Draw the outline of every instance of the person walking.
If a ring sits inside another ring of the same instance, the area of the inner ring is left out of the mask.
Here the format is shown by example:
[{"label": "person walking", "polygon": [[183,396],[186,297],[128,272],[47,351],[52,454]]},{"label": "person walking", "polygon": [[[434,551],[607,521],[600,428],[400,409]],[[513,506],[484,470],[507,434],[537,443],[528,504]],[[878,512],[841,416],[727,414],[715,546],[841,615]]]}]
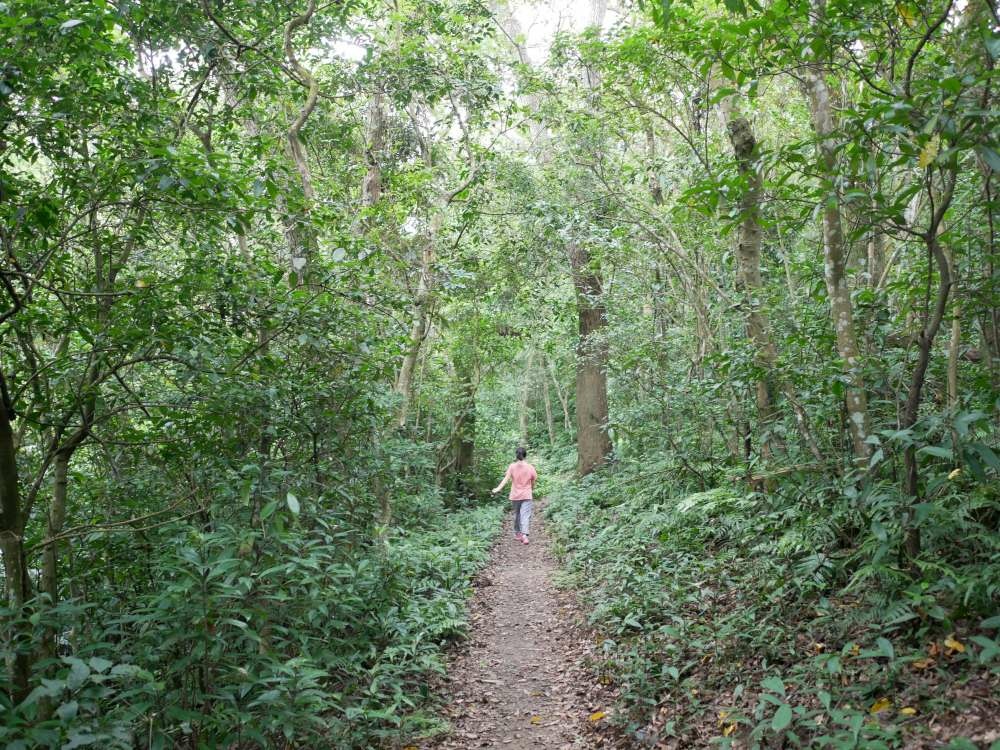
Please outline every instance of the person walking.
[{"label": "person walking", "polygon": [[524,544],[528,544],[533,501],[533,488],[537,478],[537,473],[535,467],[526,461],[526,449],[519,446],[516,450],[516,461],[510,464],[500,484],[492,490],[492,494],[497,494],[509,480],[511,484],[509,497],[513,505],[515,538]]}]

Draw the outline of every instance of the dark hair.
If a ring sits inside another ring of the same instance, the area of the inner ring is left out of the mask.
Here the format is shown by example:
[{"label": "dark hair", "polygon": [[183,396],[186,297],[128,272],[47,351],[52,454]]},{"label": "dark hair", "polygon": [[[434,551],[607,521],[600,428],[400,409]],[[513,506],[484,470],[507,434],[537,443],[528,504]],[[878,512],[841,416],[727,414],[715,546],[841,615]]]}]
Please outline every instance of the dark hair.
[{"label": "dark hair", "polygon": [[525,447],[518,447],[516,450],[516,460],[524,460],[527,452]]}]

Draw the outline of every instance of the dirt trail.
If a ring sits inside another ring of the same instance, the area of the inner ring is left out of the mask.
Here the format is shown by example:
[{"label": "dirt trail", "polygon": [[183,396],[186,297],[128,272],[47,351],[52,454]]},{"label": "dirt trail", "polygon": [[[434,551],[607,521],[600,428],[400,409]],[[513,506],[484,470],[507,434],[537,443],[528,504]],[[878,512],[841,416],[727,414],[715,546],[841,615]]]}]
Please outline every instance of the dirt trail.
[{"label": "dirt trail", "polygon": [[582,667],[583,655],[592,644],[576,623],[579,619],[571,596],[552,585],[556,567],[545,530],[544,501],[536,501],[529,546],[513,539],[510,513],[506,517],[503,536],[495,548],[491,562],[478,577],[471,610],[469,641],[452,662],[444,691],[449,697],[448,716],[454,727],[454,733],[426,746],[438,750],[481,748],[520,750],[610,747],[610,738],[604,734],[604,719],[591,720],[591,716],[604,709],[607,698]]}]

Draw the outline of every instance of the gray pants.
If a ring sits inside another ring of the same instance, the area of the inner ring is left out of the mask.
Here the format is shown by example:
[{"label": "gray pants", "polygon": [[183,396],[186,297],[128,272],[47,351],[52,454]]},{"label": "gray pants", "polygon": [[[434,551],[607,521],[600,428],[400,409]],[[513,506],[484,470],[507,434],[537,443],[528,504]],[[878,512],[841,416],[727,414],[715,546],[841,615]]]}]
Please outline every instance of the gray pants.
[{"label": "gray pants", "polygon": [[521,533],[526,536],[529,535],[530,523],[533,506],[532,500],[518,500],[512,502],[514,513],[514,533]]}]

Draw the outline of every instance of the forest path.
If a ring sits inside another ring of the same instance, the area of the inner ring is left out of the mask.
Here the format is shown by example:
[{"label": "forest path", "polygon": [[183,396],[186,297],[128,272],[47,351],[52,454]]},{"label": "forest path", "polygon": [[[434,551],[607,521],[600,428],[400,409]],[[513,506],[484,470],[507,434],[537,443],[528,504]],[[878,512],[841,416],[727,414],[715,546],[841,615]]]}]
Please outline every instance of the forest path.
[{"label": "forest path", "polygon": [[449,699],[447,713],[455,731],[427,746],[439,750],[478,748],[520,750],[610,747],[613,740],[602,731],[605,720],[590,718],[603,708],[604,690],[594,683],[581,664],[584,654],[593,644],[576,624],[579,619],[572,595],[553,586],[553,575],[557,569],[545,530],[544,501],[536,501],[529,546],[513,539],[512,513],[506,514],[503,533],[486,568],[478,575],[470,615],[470,634],[466,646],[454,657],[443,690]]}]

